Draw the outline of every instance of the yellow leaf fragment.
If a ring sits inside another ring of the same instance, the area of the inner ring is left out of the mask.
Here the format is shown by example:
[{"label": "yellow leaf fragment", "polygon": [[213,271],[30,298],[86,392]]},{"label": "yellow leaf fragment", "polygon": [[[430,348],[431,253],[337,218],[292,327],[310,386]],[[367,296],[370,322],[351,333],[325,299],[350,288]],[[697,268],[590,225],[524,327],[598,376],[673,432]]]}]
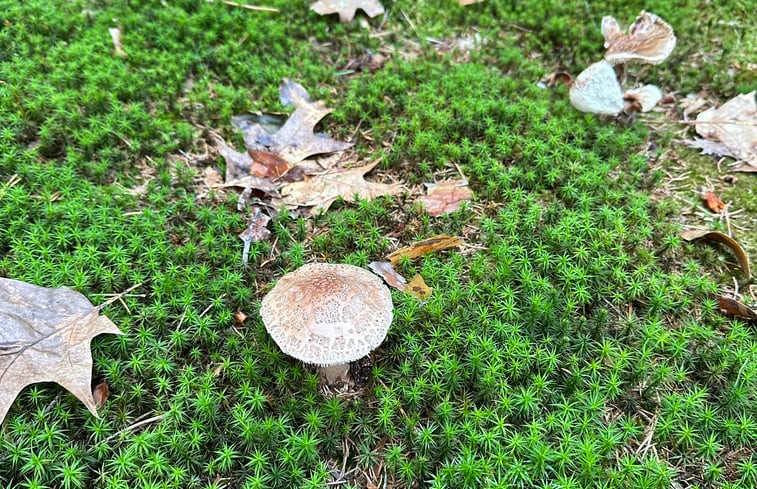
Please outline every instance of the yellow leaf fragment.
[{"label": "yellow leaf fragment", "polygon": [[409,294],[421,300],[425,300],[431,296],[433,289],[425,284],[425,282],[423,278],[420,274],[416,274],[407,285],[404,291]]},{"label": "yellow leaf fragment", "polygon": [[461,246],[463,243],[460,238],[447,235],[438,235],[415,243],[411,246],[399,249],[387,256],[392,265],[396,265],[402,257],[407,257],[411,259],[415,259],[421,256],[438,251]]}]

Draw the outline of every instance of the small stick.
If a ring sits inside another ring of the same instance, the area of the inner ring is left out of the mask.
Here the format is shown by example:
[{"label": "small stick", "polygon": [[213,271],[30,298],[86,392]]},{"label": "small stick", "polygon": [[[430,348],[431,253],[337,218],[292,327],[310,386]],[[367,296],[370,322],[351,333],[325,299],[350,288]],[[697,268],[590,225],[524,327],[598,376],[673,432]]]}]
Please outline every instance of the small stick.
[{"label": "small stick", "polygon": [[165,416],[165,414],[161,414],[138,422],[124,428],[106,438],[103,442],[107,442],[112,439],[125,432],[135,429],[139,427],[153,422],[162,420]]},{"label": "small stick", "polygon": [[120,300],[127,294],[133,290],[143,285],[143,281],[138,284],[134,285],[122,292],[118,294],[116,294],[105,302],[99,305],[97,309],[102,309],[105,307],[118,300]]},{"label": "small stick", "polygon": [[259,6],[255,5],[245,4],[234,2],[230,0],[222,0],[222,4],[223,3],[227,5],[241,8],[254,11],[261,11],[266,12],[279,13],[279,9],[270,7]]}]

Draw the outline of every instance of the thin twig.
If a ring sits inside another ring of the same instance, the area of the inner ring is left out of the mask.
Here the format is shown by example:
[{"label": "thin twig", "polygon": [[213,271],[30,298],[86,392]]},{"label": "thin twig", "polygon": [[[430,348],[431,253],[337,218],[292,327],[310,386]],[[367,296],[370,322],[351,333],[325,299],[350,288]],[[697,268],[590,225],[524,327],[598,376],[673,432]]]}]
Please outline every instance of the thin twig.
[{"label": "thin twig", "polygon": [[162,420],[165,416],[165,414],[161,414],[138,422],[124,428],[106,438],[103,443],[107,442],[123,433],[128,431],[133,430],[139,427],[153,422]]},{"label": "thin twig", "polygon": [[[254,11],[261,11],[265,12],[280,13],[279,9],[275,8],[240,3],[229,0],[222,0],[222,4],[223,3],[227,5],[241,8]],[[210,0],[211,2],[214,0]]]},{"label": "thin twig", "polygon": [[143,281],[137,284],[130,287],[124,291],[118,294],[116,294],[105,302],[99,305],[97,309],[102,309],[107,306],[116,301],[120,299],[133,290],[143,285]]}]

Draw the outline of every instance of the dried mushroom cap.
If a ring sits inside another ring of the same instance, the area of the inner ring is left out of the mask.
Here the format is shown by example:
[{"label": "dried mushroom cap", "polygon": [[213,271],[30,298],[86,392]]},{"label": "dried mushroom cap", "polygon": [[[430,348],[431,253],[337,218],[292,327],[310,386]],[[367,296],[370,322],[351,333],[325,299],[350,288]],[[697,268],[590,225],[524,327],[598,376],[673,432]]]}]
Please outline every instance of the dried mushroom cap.
[{"label": "dried mushroom cap", "polygon": [[569,94],[572,105],[580,111],[598,114],[611,115],[617,115],[624,107],[622,91],[613,67],[605,61],[600,61],[589,66],[577,76],[570,88]]},{"label": "dried mushroom cap", "polygon": [[640,62],[652,64],[658,64],[664,61],[670,54],[674,48],[677,40],[671,26],[655,14],[642,11],[630,27],[627,35],[621,33],[618,23],[613,17],[607,16],[602,19],[601,29],[605,40],[604,46],[606,47],[605,60],[614,65],[629,62]]},{"label": "dried mushroom cap", "polygon": [[304,362],[324,366],[344,364],[362,358],[378,346],[384,339],[391,323],[393,306],[389,290],[378,277],[366,270],[352,265],[315,263],[305,265],[281,278],[276,285],[263,299],[260,313],[269,334],[285,353]]},{"label": "dried mushroom cap", "polygon": [[641,87],[628,90],[624,93],[623,98],[625,102],[627,111],[632,112],[647,112],[653,109],[662,98],[663,94],[659,87],[652,85],[645,85]]}]

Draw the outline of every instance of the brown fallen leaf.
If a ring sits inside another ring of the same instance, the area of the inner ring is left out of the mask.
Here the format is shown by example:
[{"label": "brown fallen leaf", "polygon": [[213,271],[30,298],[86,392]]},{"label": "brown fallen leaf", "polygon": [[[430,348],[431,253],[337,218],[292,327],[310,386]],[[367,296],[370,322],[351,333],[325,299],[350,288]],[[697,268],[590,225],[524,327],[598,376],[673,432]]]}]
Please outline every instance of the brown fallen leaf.
[{"label": "brown fallen leaf", "polygon": [[402,257],[407,257],[410,259],[415,259],[421,256],[438,251],[461,246],[463,241],[460,238],[447,235],[437,235],[417,242],[410,246],[399,249],[386,256],[392,265],[397,265],[399,261]]},{"label": "brown fallen leaf", "polygon": [[28,385],[40,382],[56,382],[68,390],[83,402],[93,415],[97,416],[95,400],[91,389],[92,363],[90,344],[92,338],[103,333],[122,334],[120,330],[81,294],[67,287],[53,289],[41,287],[12,279],[0,278],[0,382],[0,424],[17,396]]},{"label": "brown fallen leaf", "polygon": [[751,282],[751,274],[748,256],[737,241],[725,234],[717,231],[697,230],[684,231],[680,234],[681,238],[687,241],[694,241],[702,238],[724,244],[730,248],[735,254],[745,276],[746,283]]},{"label": "brown fallen leaf", "polygon": [[459,210],[462,206],[463,202],[469,201],[472,197],[472,192],[468,186],[468,182],[464,180],[455,180],[434,184],[426,184],[428,187],[428,194],[419,198],[418,201],[422,203],[428,214],[434,217],[453,212]]},{"label": "brown fallen leaf", "polygon": [[373,261],[368,266],[373,272],[383,278],[387,284],[401,291],[404,291],[407,285],[406,279],[395,270],[390,262],[380,261]]},{"label": "brown fallen leaf", "polygon": [[719,304],[719,308],[728,314],[752,320],[757,322],[757,312],[738,300],[723,296],[718,297]]},{"label": "brown fallen leaf", "polygon": [[251,152],[262,152],[275,155],[284,160],[291,166],[312,155],[336,152],[352,147],[352,143],[340,142],[323,133],[313,133],[314,129],[320,120],[332,111],[321,102],[313,102],[303,86],[285,77],[279,89],[281,103],[285,106],[294,106],[295,110],[278,130],[271,132],[271,128],[247,118],[239,117],[233,120],[234,125],[241,129],[247,149]]},{"label": "brown fallen leaf", "polygon": [[712,212],[716,213],[720,213],[725,207],[724,203],[715,193],[711,191],[706,191],[702,196],[702,198],[705,202],[707,206]]},{"label": "brown fallen leaf", "polygon": [[425,300],[431,296],[433,289],[427,286],[423,278],[420,274],[416,274],[407,285],[405,289],[405,292],[421,300]]},{"label": "brown fallen leaf", "polygon": [[385,12],[384,7],[378,0],[319,0],[311,5],[310,9],[320,15],[326,15],[338,13],[341,22],[350,22],[355,16],[357,9],[362,9],[368,16],[372,18]]},{"label": "brown fallen leaf", "polygon": [[107,382],[103,381],[95,386],[93,390],[93,398],[95,405],[97,409],[102,409],[110,395],[109,387]]},{"label": "brown fallen leaf", "polygon": [[239,236],[242,240],[244,244],[243,250],[242,263],[245,264],[248,262],[248,254],[251,243],[254,242],[268,239],[272,233],[266,227],[267,223],[271,220],[271,217],[264,213],[260,206],[252,206],[247,226],[243,232]]},{"label": "brown fallen leaf", "polygon": [[335,200],[340,197],[349,202],[354,202],[356,196],[362,199],[370,200],[382,195],[394,195],[402,192],[402,186],[398,184],[389,184],[369,182],[362,178],[378,164],[381,160],[376,160],[364,166],[345,169],[338,169],[311,176],[305,176],[304,180],[287,184],[282,187],[280,191],[282,197],[271,201],[272,205],[278,207],[283,205],[289,208],[304,207],[311,207],[311,216],[321,210],[326,211]]},{"label": "brown fallen leaf", "polygon": [[234,316],[235,323],[238,325],[242,325],[247,318],[247,315],[243,312],[241,310],[237,310]]},{"label": "brown fallen leaf", "polygon": [[697,133],[709,140],[719,142],[726,146],[734,157],[745,162],[737,171],[757,171],[757,106],[755,102],[755,90],[747,94],[738,95],[718,108],[711,108],[702,112],[697,116],[695,128]]},{"label": "brown fallen leaf", "polygon": [[239,187],[255,189],[272,196],[278,196],[276,189],[277,185],[271,178],[259,177],[250,173],[253,165],[252,157],[249,154],[236,151],[220,138],[216,138],[217,145],[219,154],[223,157],[226,163],[226,171],[224,187]]}]

